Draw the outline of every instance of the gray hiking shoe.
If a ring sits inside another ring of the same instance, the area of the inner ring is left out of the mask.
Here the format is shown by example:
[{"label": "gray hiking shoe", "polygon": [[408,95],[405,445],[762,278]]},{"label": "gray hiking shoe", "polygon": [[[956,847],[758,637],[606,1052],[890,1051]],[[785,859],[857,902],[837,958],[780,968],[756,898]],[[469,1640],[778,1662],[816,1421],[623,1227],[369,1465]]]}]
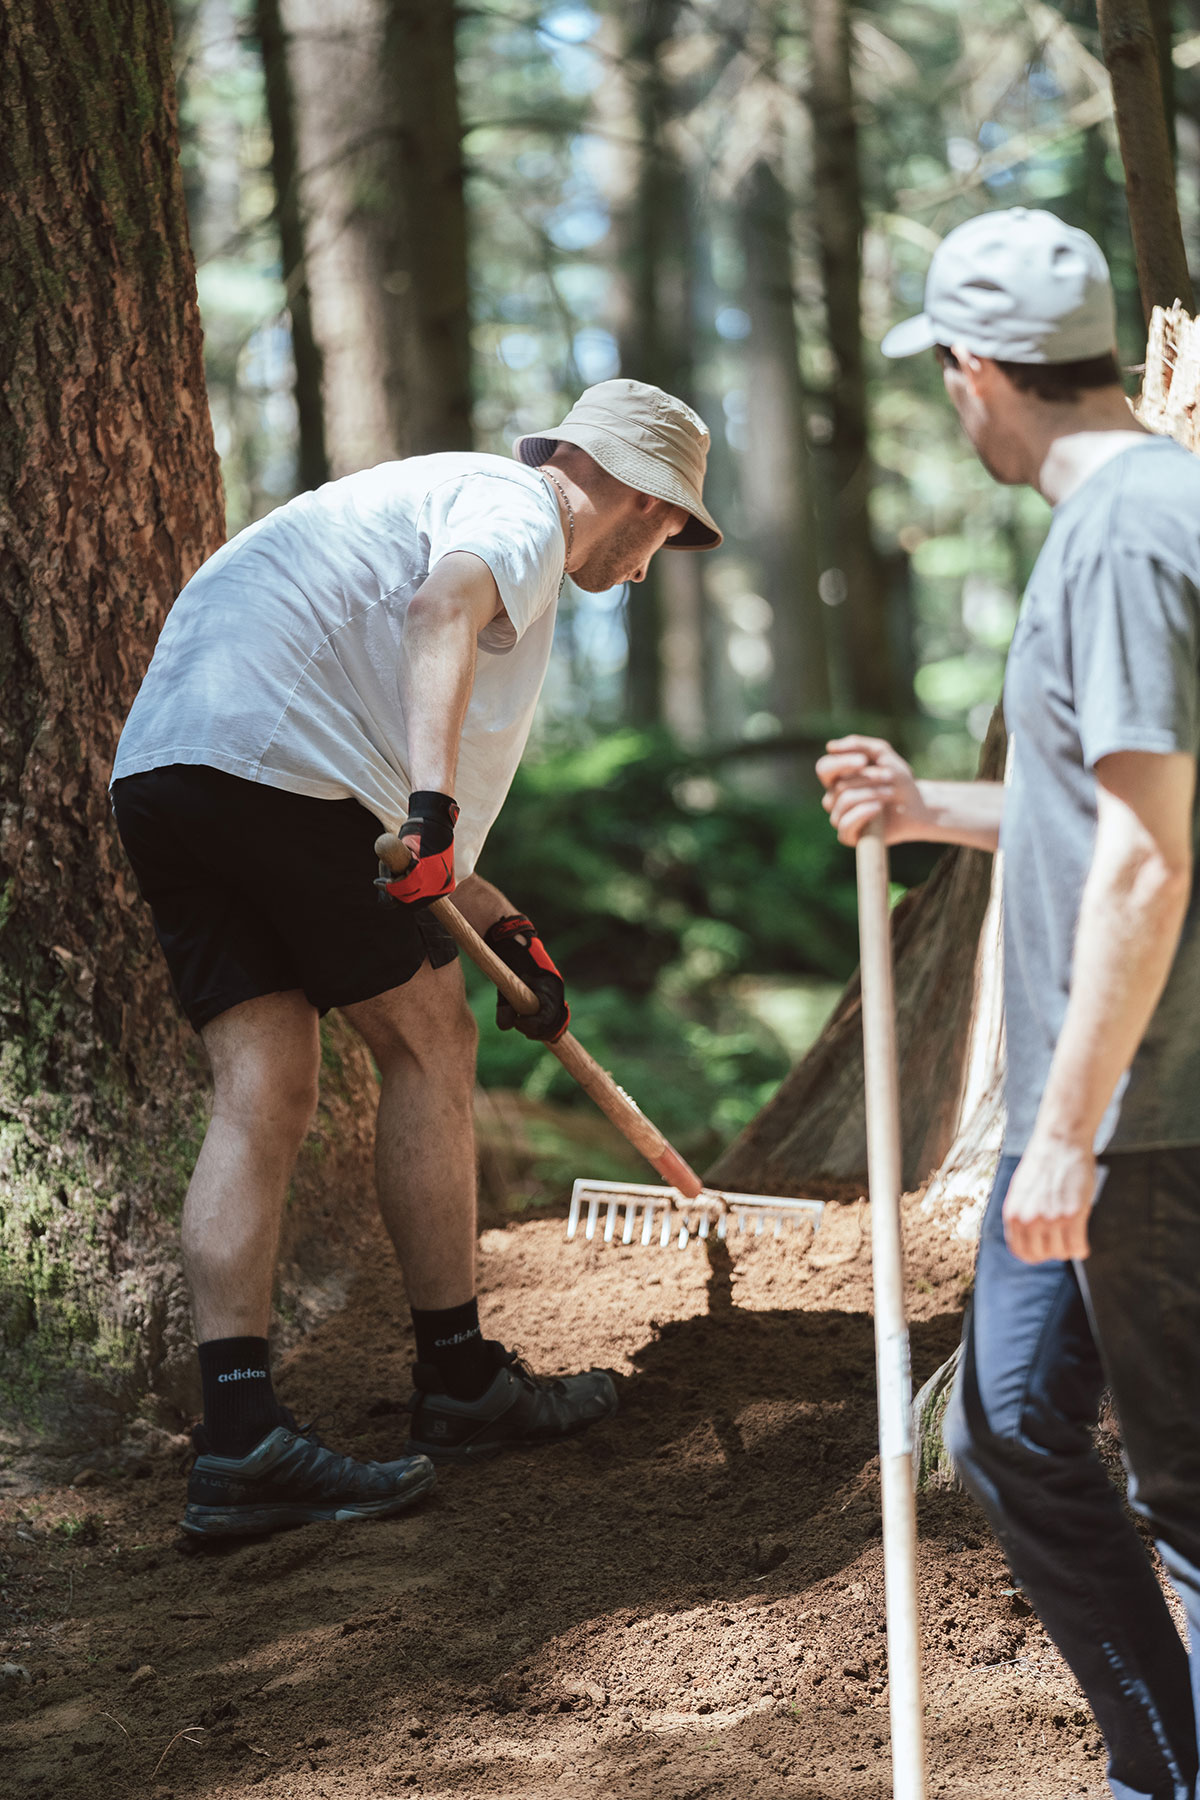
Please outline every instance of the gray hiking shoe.
[{"label": "gray hiking shoe", "polygon": [[410,1435],[405,1447],[408,1453],[448,1462],[464,1462],[490,1457],[508,1448],[536,1446],[568,1435],[615,1413],[618,1404],[615,1386],[607,1371],[597,1370],[559,1378],[539,1377],[515,1354],[495,1345],[503,1360],[488,1390],[475,1400],[460,1400],[443,1391],[437,1370],[419,1363],[412,1368],[416,1391],[412,1397]]},{"label": "gray hiking shoe", "polygon": [[310,1427],[298,1428],[290,1417],[244,1456],[236,1459],[217,1456],[207,1449],[201,1427],[194,1435],[199,1453],[189,1477],[183,1530],[207,1539],[260,1535],[316,1521],[344,1521],[390,1516],[409,1507],[433,1486],[437,1476],[427,1457],[413,1454],[389,1463],[359,1462],[323,1446]]}]

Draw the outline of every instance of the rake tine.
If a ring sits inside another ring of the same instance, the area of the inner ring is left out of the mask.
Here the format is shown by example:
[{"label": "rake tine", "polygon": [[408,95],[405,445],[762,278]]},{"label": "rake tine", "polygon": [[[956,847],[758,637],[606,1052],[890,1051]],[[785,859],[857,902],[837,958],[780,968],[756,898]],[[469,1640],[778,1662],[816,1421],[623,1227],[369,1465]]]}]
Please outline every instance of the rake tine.
[{"label": "rake tine", "polygon": [[582,1235],[585,1240],[651,1246],[686,1248],[694,1239],[725,1241],[733,1235],[780,1239],[806,1221],[814,1232],[819,1228],[823,1207],[820,1202],[710,1191],[691,1201],[675,1188],[579,1181],[573,1185],[566,1229],[568,1241]]}]

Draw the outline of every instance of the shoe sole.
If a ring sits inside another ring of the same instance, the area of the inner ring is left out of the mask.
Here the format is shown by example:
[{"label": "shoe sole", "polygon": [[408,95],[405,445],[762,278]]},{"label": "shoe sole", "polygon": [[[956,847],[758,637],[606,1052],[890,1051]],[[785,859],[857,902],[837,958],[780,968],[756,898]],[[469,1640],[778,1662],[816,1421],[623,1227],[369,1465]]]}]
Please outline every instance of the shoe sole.
[{"label": "shoe sole", "polygon": [[259,1505],[222,1507],[188,1504],[179,1526],[191,1535],[208,1539],[260,1536],[316,1522],[346,1522],[391,1516],[407,1509],[435,1485],[436,1475],[431,1469],[414,1476],[402,1491],[376,1501],[324,1504],[293,1502],[264,1503]]},{"label": "shoe sole", "polygon": [[509,1450],[535,1449],[561,1441],[614,1416],[616,1407],[594,1418],[584,1419],[565,1429],[548,1435],[523,1438],[514,1438],[452,1447],[409,1439],[404,1446],[404,1455],[422,1455],[435,1463],[457,1464],[488,1460]]}]

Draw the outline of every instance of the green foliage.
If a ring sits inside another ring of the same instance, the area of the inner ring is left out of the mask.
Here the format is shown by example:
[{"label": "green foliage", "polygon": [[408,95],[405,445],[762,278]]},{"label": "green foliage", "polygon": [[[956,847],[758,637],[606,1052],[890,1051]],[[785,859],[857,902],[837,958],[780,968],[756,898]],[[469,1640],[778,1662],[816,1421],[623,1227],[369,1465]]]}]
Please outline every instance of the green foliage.
[{"label": "green foliage", "polygon": [[[576,1034],[686,1151],[699,1159],[714,1153],[768,1101],[798,1050],[810,1040],[858,958],[853,856],[838,844],[818,801],[751,797],[736,789],[719,763],[689,754],[665,739],[625,730],[583,747],[552,752],[523,764],[479,870],[535,920],[568,983]],[[469,983],[481,1026],[480,1070],[485,1086],[519,1088],[532,1098],[571,1102],[579,1093],[554,1059],[516,1033],[495,1032],[493,990],[480,976]],[[908,881],[924,875],[924,862],[901,865]]]},{"label": "green foliage", "polygon": [[[712,1157],[771,1097],[790,1064],[785,1046],[769,1027],[727,995],[696,996],[683,1004],[670,1004],[658,994],[633,995],[614,985],[571,988],[572,1030],[664,1131],[698,1162]],[[481,1024],[479,1075],[486,1086],[520,1088],[528,1097],[584,1106],[590,1105],[552,1055],[513,1031],[501,1033],[494,1027],[495,993],[481,975],[469,980],[472,1003]]]},{"label": "green foliage", "polygon": [[[115,1247],[136,1204],[147,1197],[161,1219],[176,1219],[204,1130],[208,1106],[191,1088],[166,1096],[152,1133],[129,1130],[128,1095],[119,1078],[96,1091],[86,1111],[70,1099],[21,1086],[22,1069],[11,1056],[0,1063],[0,1407],[10,1420],[38,1425],[44,1397],[55,1392],[65,1378],[100,1373],[109,1391],[133,1393],[138,1385],[144,1352],[141,1290],[136,1279],[116,1280]],[[96,1156],[93,1139],[114,1149],[108,1161]]]},{"label": "green foliage", "polygon": [[686,998],[737,972],[816,974],[844,979],[857,961],[852,855],[837,844],[824,813],[815,799],[774,800],[740,794],[714,764],[654,736],[623,730],[580,748],[555,751],[522,765],[479,870],[535,918],[569,978],[593,986],[617,980],[625,990],[647,995],[660,983],[671,999]]},{"label": "green foliage", "polygon": [[52,1528],[52,1536],[74,1547],[87,1547],[100,1542],[103,1522],[96,1513],[88,1513],[81,1516],[69,1515],[58,1521]]}]

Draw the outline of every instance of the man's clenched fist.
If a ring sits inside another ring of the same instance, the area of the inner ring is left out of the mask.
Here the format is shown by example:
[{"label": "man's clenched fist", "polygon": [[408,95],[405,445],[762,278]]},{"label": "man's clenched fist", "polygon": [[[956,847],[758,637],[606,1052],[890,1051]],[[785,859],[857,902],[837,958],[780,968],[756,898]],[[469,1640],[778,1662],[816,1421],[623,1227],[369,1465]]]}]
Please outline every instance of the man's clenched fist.
[{"label": "man's clenched fist", "polygon": [[391,897],[407,905],[421,907],[450,894],[455,887],[453,840],[460,809],[452,797],[433,791],[418,791],[410,795],[407,818],[397,834],[415,859],[403,876],[391,875],[383,868],[377,885]]}]

